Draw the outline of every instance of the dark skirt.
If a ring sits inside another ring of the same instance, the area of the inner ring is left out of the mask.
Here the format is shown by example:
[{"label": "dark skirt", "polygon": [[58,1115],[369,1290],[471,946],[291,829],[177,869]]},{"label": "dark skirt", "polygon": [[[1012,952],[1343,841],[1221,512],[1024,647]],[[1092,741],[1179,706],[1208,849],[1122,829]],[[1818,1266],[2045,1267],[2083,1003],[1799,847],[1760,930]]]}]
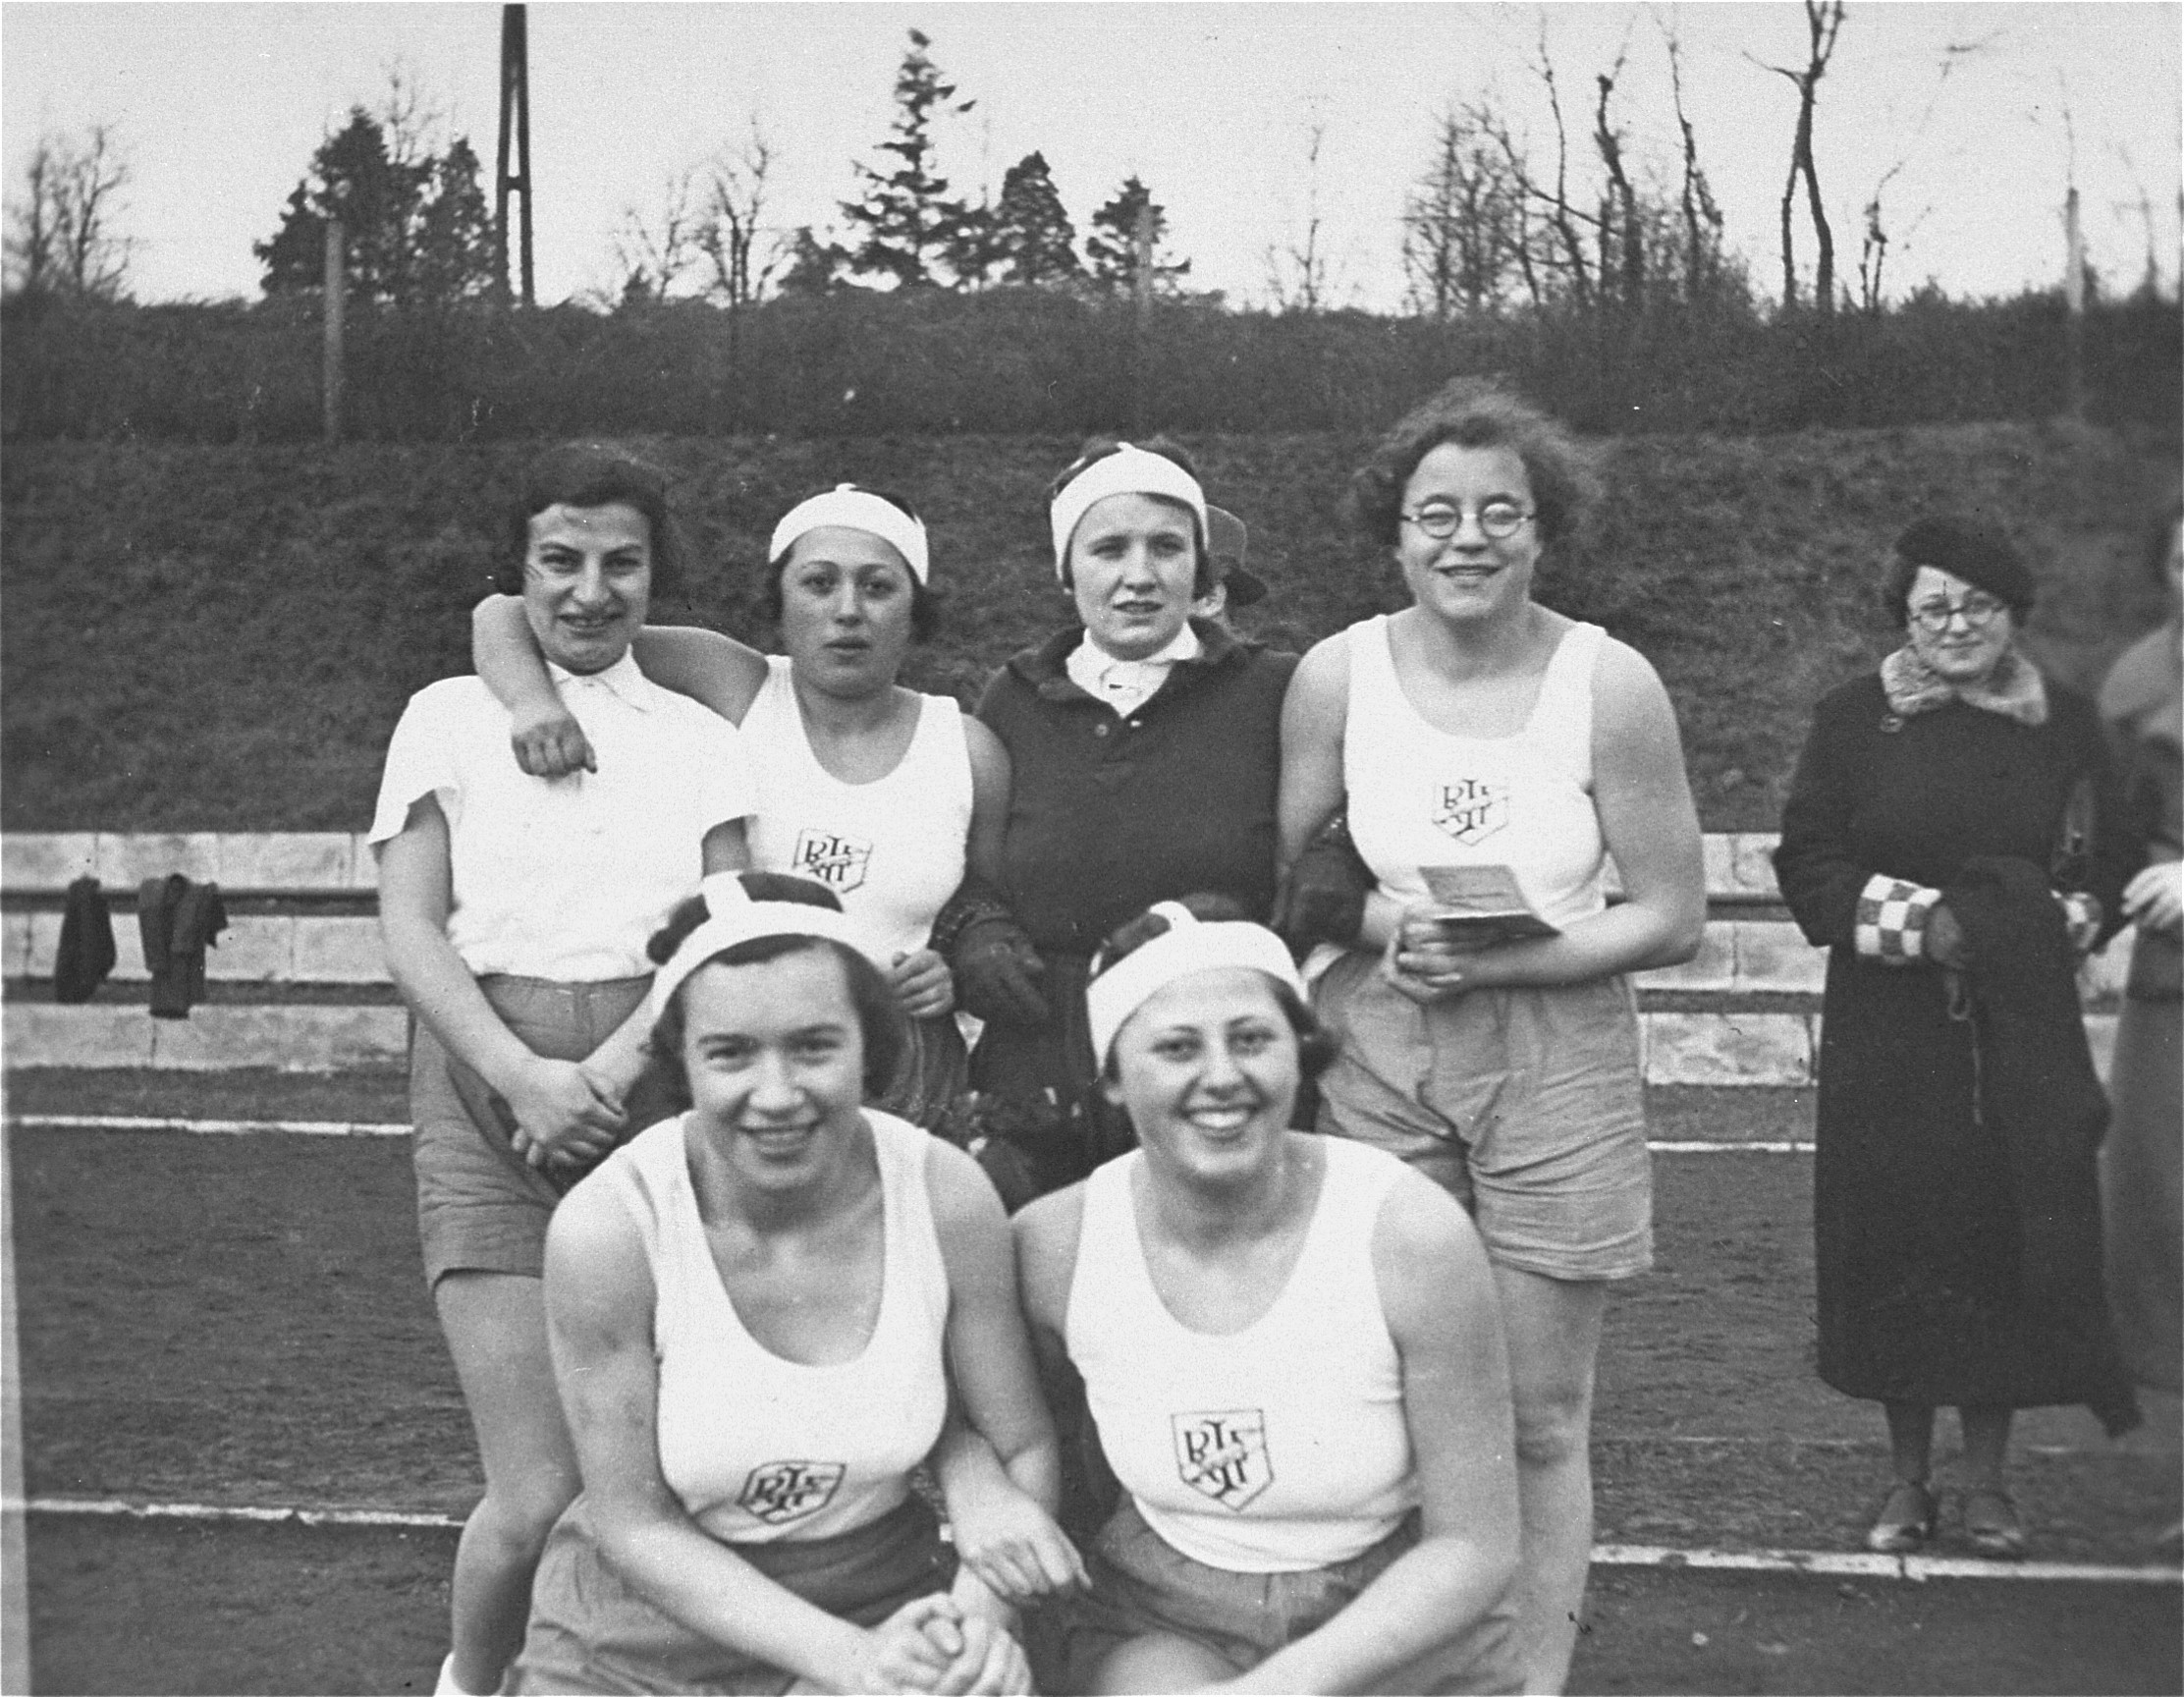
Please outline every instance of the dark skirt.
[{"label": "dark skirt", "polygon": [[[531,1615],[525,1642],[505,1689],[518,1693],[609,1694],[695,1693],[726,1697],[788,1692],[799,1676],[693,1632],[632,1590],[602,1558],[579,1497],[556,1524],[533,1581]],[[735,1553],[775,1582],[827,1613],[869,1628],[915,1598],[946,1590],[954,1581],[956,1561],[930,1507],[915,1494],[878,1520],[836,1537],[734,1546]]]}]

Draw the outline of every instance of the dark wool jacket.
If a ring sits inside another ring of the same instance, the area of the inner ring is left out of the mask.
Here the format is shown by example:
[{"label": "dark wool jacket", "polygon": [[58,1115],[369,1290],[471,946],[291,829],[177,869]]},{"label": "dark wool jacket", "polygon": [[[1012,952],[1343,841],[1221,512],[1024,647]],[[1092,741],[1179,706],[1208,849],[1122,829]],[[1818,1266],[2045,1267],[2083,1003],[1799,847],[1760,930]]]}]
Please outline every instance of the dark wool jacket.
[{"label": "dark wool jacket", "polygon": [[1124,719],[1070,682],[1064,664],[1083,633],[1073,627],[1013,657],[991,683],[976,711],[1010,753],[1012,773],[1001,893],[1046,965],[1041,987],[1053,1016],[1039,1029],[990,1021],[971,1060],[971,1082],[1005,1113],[990,1128],[1007,1126],[1051,1157],[1037,1180],[1010,1202],[1072,1179],[1131,1142],[1127,1121],[1098,1093],[1083,1000],[1089,958],[1110,932],[1157,901],[1203,893],[1228,894],[1256,918],[1267,918],[1275,893],[1281,710],[1297,656],[1240,640],[1218,624],[1192,621],[1204,652],[1174,666],[1160,690]]},{"label": "dark wool jacket", "polygon": [[1003,863],[1004,895],[1039,952],[1089,956],[1109,932],[1159,900],[1205,892],[1227,893],[1260,919],[1270,911],[1275,889],[1281,707],[1297,657],[1239,639],[1218,625],[1193,620],[1204,653],[1176,665],[1160,690],[1124,720],[1069,681],[1064,663],[1083,635],[1074,626],[1012,657],[990,684],[976,711],[1011,755],[1012,780]]}]

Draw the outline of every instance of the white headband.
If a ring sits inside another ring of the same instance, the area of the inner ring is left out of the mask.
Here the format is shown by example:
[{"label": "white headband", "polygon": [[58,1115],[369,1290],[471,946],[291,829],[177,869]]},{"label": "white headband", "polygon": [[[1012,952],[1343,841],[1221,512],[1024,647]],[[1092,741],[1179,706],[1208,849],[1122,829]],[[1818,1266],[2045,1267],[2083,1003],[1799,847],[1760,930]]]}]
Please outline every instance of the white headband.
[{"label": "white headband", "polygon": [[1068,546],[1076,528],[1091,505],[1110,496],[1130,493],[1165,497],[1187,505],[1197,520],[1197,535],[1202,544],[1208,535],[1207,501],[1199,482],[1179,465],[1164,456],[1124,443],[1113,452],[1093,462],[1055,496],[1049,509],[1058,579],[1065,575]]},{"label": "white headband", "polygon": [[1284,944],[1268,928],[1248,921],[1201,921],[1179,903],[1162,901],[1149,910],[1170,919],[1171,929],[1128,954],[1090,981],[1086,991],[1089,1030],[1096,1063],[1104,1070],[1118,1031],[1150,997],[1180,977],[1209,969],[1247,968],[1262,972],[1290,988],[1301,1003],[1306,989]]},{"label": "white headband", "polygon": [[681,987],[693,971],[724,951],[756,938],[788,935],[825,938],[855,948],[847,917],[841,910],[789,902],[752,900],[735,873],[711,874],[700,882],[710,916],[682,941],[671,959],[658,971],[649,993],[648,1021],[656,1025]]},{"label": "white headband", "polygon": [[927,533],[921,521],[888,500],[847,482],[798,503],[777,523],[768,546],[767,562],[776,562],[802,536],[815,528],[836,526],[863,530],[893,545],[901,555],[919,583],[928,583],[930,572]]}]

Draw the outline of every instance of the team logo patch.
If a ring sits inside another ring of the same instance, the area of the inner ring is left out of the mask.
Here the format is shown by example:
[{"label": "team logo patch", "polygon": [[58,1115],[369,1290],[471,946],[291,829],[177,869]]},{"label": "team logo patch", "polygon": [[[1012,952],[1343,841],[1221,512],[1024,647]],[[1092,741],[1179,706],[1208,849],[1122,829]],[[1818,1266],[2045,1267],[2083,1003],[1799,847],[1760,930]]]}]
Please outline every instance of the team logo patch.
[{"label": "team logo patch", "polygon": [[799,833],[788,871],[817,880],[838,892],[854,891],[864,883],[872,848],[871,843],[807,827]]},{"label": "team logo patch", "polygon": [[1178,1413],[1171,1416],[1179,1478],[1182,1482],[1232,1510],[1240,1510],[1266,1490],[1273,1480],[1263,1411],[1252,1409]]},{"label": "team logo patch", "polygon": [[1496,834],[1509,823],[1510,809],[1509,786],[1470,778],[1433,785],[1431,793],[1430,823],[1460,844],[1475,845]]},{"label": "team logo patch", "polygon": [[801,1460],[777,1460],[752,1468],[737,1499],[737,1505],[764,1522],[777,1525],[816,1512],[831,1501],[845,1474],[844,1464]]}]

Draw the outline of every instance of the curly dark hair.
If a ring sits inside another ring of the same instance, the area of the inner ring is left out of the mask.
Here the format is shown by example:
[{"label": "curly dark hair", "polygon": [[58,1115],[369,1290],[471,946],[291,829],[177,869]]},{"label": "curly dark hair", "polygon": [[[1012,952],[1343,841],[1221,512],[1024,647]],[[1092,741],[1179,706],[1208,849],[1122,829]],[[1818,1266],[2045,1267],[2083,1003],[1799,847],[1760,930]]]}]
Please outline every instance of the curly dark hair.
[{"label": "curly dark hair", "polygon": [[[926,642],[940,630],[946,597],[919,579],[914,572],[910,574],[911,595],[911,634],[913,642]],[[766,575],[761,603],[766,616],[778,628],[784,612],[783,583],[789,559],[794,548],[793,543],[766,565]],[[877,497],[922,522],[908,499],[890,491],[855,484],[858,492]]]},{"label": "curly dark hair", "polygon": [[509,551],[494,570],[493,586],[503,594],[521,595],[531,517],[551,507],[593,508],[622,503],[635,509],[647,519],[651,543],[651,588],[657,598],[681,595],[683,585],[683,547],[670,508],[665,474],[627,451],[605,442],[580,441],[562,444],[545,452],[528,466],[519,495],[508,513],[504,531]]},{"label": "curly dark hair", "polygon": [[[733,946],[708,958],[704,964],[737,965],[762,963],[804,950],[831,952],[842,964],[863,1042],[863,1094],[869,1099],[882,1093],[894,1075],[908,1039],[896,994],[876,967],[857,951],[832,939],[793,933],[754,938]],[[746,870],[737,879],[752,901],[794,903],[840,911],[840,901],[826,885],[786,874]],[[709,915],[703,897],[689,897],[679,904],[647,942],[647,956],[658,965],[665,965],[681,945]],[[653,1057],[678,1073],[682,1072],[683,998],[680,989],[655,1024],[647,1042]]]},{"label": "curly dark hair", "polygon": [[[1125,447],[1123,439],[1098,434],[1085,440],[1076,458],[1050,483],[1047,498],[1050,505],[1065,487],[1094,464]],[[1189,451],[1164,434],[1125,444],[1166,458],[1202,482],[1199,470]],[[1213,591],[1216,581],[1206,538],[1193,519],[1194,571],[1193,597],[1202,598]],[[1065,590],[1073,586],[1065,558],[1061,565],[1061,583]]]},{"label": "curly dark hair", "polygon": [[[1274,994],[1297,1039],[1300,1076],[1307,1081],[1318,1078],[1336,1059],[1338,1045],[1286,984],[1274,983]],[[1125,922],[1107,937],[1093,962],[1094,978],[1150,942],[1174,929],[1174,923],[1166,916],[1148,909]],[[1178,903],[1203,922],[1249,921],[1253,915],[1234,899],[1221,894],[1201,893],[1176,899]],[[1110,1084],[1119,1082],[1119,1064],[1111,1050],[1101,1076]]]},{"label": "curly dark hair", "polygon": [[1398,539],[1404,491],[1422,460],[1437,447],[1450,443],[1465,448],[1507,448],[1522,460],[1530,486],[1542,545],[1553,545],[1580,535],[1601,495],[1601,479],[1594,455],[1555,419],[1512,393],[1486,379],[1460,376],[1396,422],[1351,478],[1351,506],[1359,529],[1371,542],[1392,547]]}]

